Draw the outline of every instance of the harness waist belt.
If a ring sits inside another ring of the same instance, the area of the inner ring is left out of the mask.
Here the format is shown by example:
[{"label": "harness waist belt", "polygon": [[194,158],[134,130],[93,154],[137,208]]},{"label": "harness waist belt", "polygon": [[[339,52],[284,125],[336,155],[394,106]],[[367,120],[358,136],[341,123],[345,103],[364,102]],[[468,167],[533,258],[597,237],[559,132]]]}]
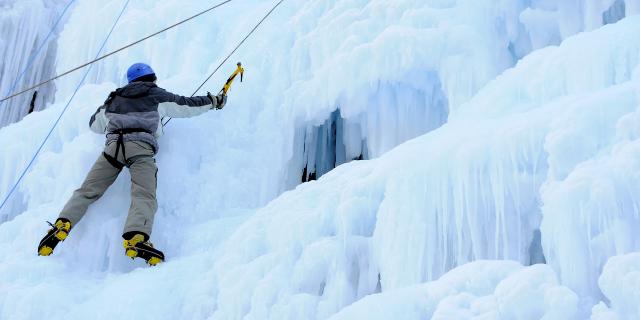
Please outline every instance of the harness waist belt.
[{"label": "harness waist belt", "polygon": [[[102,153],[105,158],[111,165],[120,170],[125,166],[128,167],[136,160],[145,156],[135,156],[130,159],[126,157],[126,154],[124,140],[124,135],[127,134],[141,132],[152,134],[152,132],[148,130],[141,128],[124,128],[111,131],[107,134],[117,134],[118,136],[115,155],[113,157],[105,152]],[[117,160],[119,151],[122,146],[122,152],[124,164]]]},{"label": "harness waist belt", "polygon": [[120,134],[118,135],[127,134],[140,132],[144,132],[150,134],[152,134],[153,133],[149,130],[141,128],[124,128],[122,129],[117,129],[113,131],[108,132],[107,134]]}]

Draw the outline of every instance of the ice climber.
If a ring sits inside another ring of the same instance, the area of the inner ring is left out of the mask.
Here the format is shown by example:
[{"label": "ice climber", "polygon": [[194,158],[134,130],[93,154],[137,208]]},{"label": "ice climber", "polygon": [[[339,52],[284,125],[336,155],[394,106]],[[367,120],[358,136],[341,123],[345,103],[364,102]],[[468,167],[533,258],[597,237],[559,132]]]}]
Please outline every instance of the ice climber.
[{"label": "ice climber", "polygon": [[58,243],[66,239],[70,231],[82,218],[90,205],[101,197],[117,177],[125,166],[129,169],[131,177],[131,202],[123,233],[125,253],[130,258],[140,257],[152,266],[164,260],[164,254],[153,246],[149,240],[157,207],[156,193],[157,181],[157,169],[154,157],[158,150],[157,138],[162,134],[161,118],[166,117],[190,117],[202,114],[212,109],[222,109],[226,102],[226,94],[186,97],[173,94],[157,86],[155,73],[150,66],[142,63],[135,63],[126,71],[129,84],[112,92],[91,118],[89,124],[92,131],[106,135],[105,151],[99,156],[79,189],[75,191],[64,207],[57,219],[38,246],[38,254],[44,256],[50,255]]}]

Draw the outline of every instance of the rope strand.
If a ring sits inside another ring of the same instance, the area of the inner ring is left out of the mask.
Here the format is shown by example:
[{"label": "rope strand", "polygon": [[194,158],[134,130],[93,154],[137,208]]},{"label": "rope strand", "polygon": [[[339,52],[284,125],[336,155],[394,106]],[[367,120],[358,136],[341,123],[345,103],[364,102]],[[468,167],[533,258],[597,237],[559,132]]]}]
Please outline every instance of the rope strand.
[{"label": "rope strand", "polygon": [[[75,0],[70,0],[66,5],[54,23],[53,27],[50,30],[43,41],[38,47],[33,55],[28,61],[25,67],[15,80],[12,85],[7,94],[11,94],[15,89],[17,85],[22,78],[35,61],[35,60],[40,53],[44,46],[48,41],[51,36],[61,21],[66,12]],[[1,105],[6,99],[0,100],[0,107]]]},{"label": "rope strand", "polygon": [[[42,142],[32,157],[28,164],[21,173],[18,179],[12,187],[0,205],[0,211],[4,207],[8,200],[25,176],[27,172],[32,165],[35,161],[40,152],[48,140],[56,127],[67,110],[70,104],[73,100],[76,94],[91,70],[90,67],[85,73],[83,77],[78,84],[69,100],[58,117]],[[114,30],[117,24],[124,13],[130,1],[131,0],[127,0],[127,1],[120,12],[108,34],[101,46],[96,55],[97,56],[101,53]]]},{"label": "rope strand", "polygon": [[[271,14],[284,0],[280,0],[253,28],[243,39],[225,58],[216,68],[197,88],[192,94],[191,97],[193,97],[223,65],[239,48],[256,30]],[[162,123],[163,128],[170,122],[172,118],[169,118],[166,122]]]},{"label": "rope strand", "polygon": [[190,17],[145,37],[104,55],[96,58],[88,62],[69,70],[61,74],[18,92],[10,95],[0,100],[0,103],[17,96],[55,80],[60,78],[85,67],[126,49],[146,40],[180,25],[195,18],[219,7],[234,0],[226,0],[216,5],[198,13]]},{"label": "rope strand", "polygon": [[[0,100],[0,103],[6,100],[51,81],[84,67],[89,65],[89,68],[84,75],[67,103],[26,167],[21,173],[18,179],[13,186],[0,205],[0,211],[4,207],[8,200],[24,177],[29,169],[35,161],[37,157],[65,113],[90,71],[92,64],[109,56],[163,32],[192,19],[207,12],[234,0],[227,0],[217,5],[151,35],[105,55],[98,57],[104,48],[107,42],[129,3],[130,0],[127,0],[119,15],[113,25],[97,54],[95,59],[85,64],[64,73],[30,88]],[[217,67],[198,87],[191,96],[193,97],[204,85],[258,28],[275,10],[284,0],[279,0],[273,8],[267,13],[226,57]],[[164,128],[171,118],[162,124]]]}]

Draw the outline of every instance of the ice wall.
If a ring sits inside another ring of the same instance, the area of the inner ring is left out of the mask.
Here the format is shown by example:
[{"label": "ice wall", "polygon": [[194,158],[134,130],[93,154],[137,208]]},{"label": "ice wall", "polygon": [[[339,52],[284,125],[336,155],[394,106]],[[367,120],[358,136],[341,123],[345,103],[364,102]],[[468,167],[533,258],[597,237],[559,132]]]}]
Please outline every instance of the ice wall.
[{"label": "ice wall", "polygon": [[404,319],[427,319],[440,320],[481,318],[486,319],[577,319],[578,311],[578,296],[569,289],[558,284],[557,277],[552,269],[545,265],[523,267],[512,261],[476,261],[454,269],[436,281],[368,296],[344,309],[329,319],[335,320],[342,319],[392,319],[400,317]]},{"label": "ice wall", "polygon": [[523,71],[526,77],[507,72],[501,78],[510,80],[514,91],[504,90],[493,83],[474,99],[477,105],[485,104],[490,107],[476,109],[480,112],[494,115],[530,110],[540,105],[555,105],[558,111],[548,120],[550,131],[545,134],[544,150],[549,168],[541,193],[543,219],[541,229],[544,252],[548,263],[555,267],[563,283],[580,294],[597,296],[596,279],[606,259],[613,255],[638,250],[637,241],[632,235],[623,233],[626,228],[634,229],[638,222],[632,192],[633,167],[619,163],[613,164],[622,154],[626,136],[620,132],[626,122],[626,128],[634,127],[629,122],[637,106],[638,48],[634,42],[637,16],[612,26],[606,26],[591,34],[582,34],[567,40],[559,49],[549,48],[533,54],[516,68]]},{"label": "ice wall", "polygon": [[[237,53],[248,67],[247,82],[234,88],[238,93],[234,98],[243,109],[226,112],[214,125],[236,131],[235,126],[256,128],[245,135],[235,135],[223,142],[236,151],[245,153],[247,175],[237,183],[256,187],[246,193],[260,196],[248,200],[253,205],[262,204],[298,183],[306,166],[309,174],[316,164],[309,160],[309,150],[318,138],[303,132],[324,122],[338,107],[345,122],[344,136],[345,160],[356,158],[366,150],[369,157],[377,157],[396,145],[438,127],[482,86],[531,50],[532,46],[520,14],[528,5],[519,2],[471,1],[452,2],[444,1],[425,2],[403,1],[393,10],[388,10],[386,2],[344,2],[326,5],[293,1],[273,16],[286,24],[263,26],[249,45]],[[252,7],[253,14],[231,21],[236,15],[233,8],[221,7],[215,16],[200,19],[127,50],[126,56],[118,55],[97,63],[88,78],[88,82],[124,84],[123,71],[134,61],[145,61],[156,67],[161,85],[175,91],[188,94],[223,55],[246,30],[235,25],[251,26],[268,5],[263,2],[240,4],[242,11]],[[74,48],[58,56],[56,69],[61,72],[91,59],[120,4],[116,1],[78,3],[70,23],[59,39],[62,48]],[[131,18],[125,18],[115,33],[106,50],[114,49],[126,44],[204,7],[199,2],[153,4],[153,18],[147,13],[150,3],[141,2],[130,9]],[[62,100],[69,96],[80,76],[78,72],[57,83],[57,97]],[[21,149],[25,153],[6,160],[5,168],[20,168],[31,150]],[[0,191],[4,191],[17,178],[9,173],[4,176]],[[222,70],[206,89],[213,91],[226,76]],[[248,140],[256,147],[241,151],[233,145],[243,145]],[[555,42],[550,40],[536,42],[542,45]],[[272,34],[278,34],[277,39],[269,39]],[[50,144],[54,146],[61,144],[54,140]],[[374,73],[372,65],[379,66]]]},{"label": "ice wall", "polygon": [[[87,120],[109,91],[123,83],[123,72],[132,62],[145,61],[156,67],[162,87],[187,95],[272,5],[269,1],[245,1],[98,63],[13,200],[13,208],[0,226],[0,317],[273,319],[327,318],[373,292],[392,295],[398,290],[440,278],[446,271],[477,259],[509,259],[495,267],[507,272],[522,269],[522,278],[505,274],[478,291],[464,290],[450,297],[440,316],[449,310],[479,314],[496,310],[495,299],[527,295],[545,303],[520,310],[526,317],[574,311],[575,295],[578,296],[577,319],[589,316],[590,307],[603,298],[596,284],[601,267],[607,257],[636,249],[632,231],[637,221],[633,191],[634,151],[615,147],[636,144],[639,21],[637,15],[586,34],[561,38],[561,45],[529,53],[555,39],[537,40],[534,46],[531,25],[521,23],[527,2],[487,1],[288,1],[257,32],[236,57],[246,65],[245,83],[235,83],[225,110],[189,120],[173,120],[160,142],[158,196],[160,205],[152,240],[170,259],[158,269],[135,269],[143,264],[125,259],[119,234],[128,208],[128,173],[124,173],[51,258],[34,257],[34,245],[48,227],[101,150],[102,138],[87,131]],[[78,81],[78,74],[56,83],[56,105],[0,130],[2,195],[27,160]],[[60,48],[73,48],[73,54],[59,56],[57,70],[64,70],[92,57],[122,4],[120,1],[80,1],[58,39]],[[366,150],[373,160],[344,164],[318,180],[282,193],[299,182],[304,162],[306,134],[293,134],[323,124],[339,108],[342,121],[348,124],[342,138],[345,160]],[[107,50],[119,47],[211,4],[206,2],[134,1],[117,28]],[[593,202],[609,205],[599,216],[584,191],[594,180],[610,179],[614,186],[595,195]],[[540,247],[534,235],[540,232],[548,267],[521,268],[532,261],[532,248]],[[216,92],[234,66],[231,62],[205,88]],[[140,305],[154,305],[152,310],[130,307],[132,295]],[[522,295],[508,292],[513,286],[527,288]],[[626,169],[610,176],[619,160]],[[602,313],[617,306],[601,304]],[[393,148],[405,139],[429,132]],[[467,309],[469,302],[485,309]],[[478,292],[478,300],[463,292]]]},{"label": "ice wall", "polygon": [[630,253],[632,254],[621,255],[610,258],[604,267],[601,275],[598,280],[599,286],[608,300],[609,306],[606,302],[601,302],[593,308],[593,313],[591,319],[595,320],[618,319],[636,319],[640,317],[640,310],[636,302],[640,299],[640,253]]},{"label": "ice wall", "polygon": [[[0,64],[0,96],[3,98],[11,93],[15,92],[50,78],[54,75],[56,57],[58,50],[56,39],[62,28],[66,17],[53,29],[56,22],[60,16],[68,0],[43,1],[39,0],[2,0],[0,4],[0,54],[3,58]],[[0,128],[23,118],[28,112],[33,92],[29,93],[4,102],[0,103]],[[50,83],[38,89],[38,96],[34,110],[42,110],[52,101],[55,88],[54,84]],[[14,83],[27,66],[32,61],[32,66],[27,70],[14,88]],[[44,47],[37,53],[38,47],[44,43]],[[52,28],[54,31],[50,37],[46,38]]]},{"label": "ice wall", "polygon": [[[445,123],[448,115],[448,101],[436,74],[423,74],[417,72],[406,76],[411,80],[398,83],[377,83],[362,92],[372,92],[364,96],[355,94],[348,97],[341,97],[337,103],[337,108],[321,126],[308,125],[296,130],[294,138],[294,158],[289,162],[293,165],[288,169],[293,179],[300,176],[300,167],[302,164],[303,181],[314,180],[341,164],[351,161],[376,158],[403,142],[421,135],[434,129]],[[342,116],[341,109],[349,110],[353,106],[366,106],[365,110],[355,115]]]},{"label": "ice wall", "polygon": [[[621,252],[638,250],[636,237],[630,230],[636,230],[637,214],[628,190],[635,175],[634,162],[628,156],[624,166],[606,165],[597,177],[613,179],[624,171],[628,181],[606,183],[605,194],[615,198],[598,198],[593,202],[611,210],[588,213],[589,193],[575,194],[570,190],[581,186],[570,180],[572,175],[585,176],[583,171],[595,173],[589,163],[614,151],[620,123],[626,123],[627,132],[638,123],[633,116],[638,103],[636,94],[640,48],[632,39],[638,36],[640,17],[632,17],[597,31],[572,37],[559,47],[552,47],[536,52],[486,86],[443,126],[427,134],[403,144],[375,160],[344,165],[323,176],[319,181],[303,185],[283,195],[259,211],[235,232],[223,249],[207,279],[214,287],[216,317],[283,318],[325,318],[369,293],[393,290],[435,279],[457,265],[480,259],[510,259],[529,264],[533,235],[540,226],[545,256],[564,288],[544,299],[545,306],[559,306],[548,319],[565,319],[572,314],[561,307],[576,306],[575,317],[581,319],[589,316],[591,306],[601,299],[597,281],[604,260]],[[513,310],[522,314],[513,318],[536,319],[544,312],[536,306],[527,317],[525,309]],[[559,184],[568,186],[567,190],[552,187]],[[518,287],[513,283],[504,287]]]},{"label": "ice wall", "polygon": [[[545,251],[551,262],[561,273],[565,283],[582,292],[592,292],[597,290],[596,279],[608,258],[614,255],[623,254],[640,250],[640,240],[636,235],[640,222],[636,192],[640,187],[637,182],[638,162],[638,143],[637,139],[638,113],[637,85],[625,87],[594,97],[599,119],[584,119],[590,123],[588,127],[560,130],[557,136],[548,138],[548,148],[558,155],[572,160],[565,164],[571,166],[571,170],[558,166],[543,189],[543,195],[545,218],[542,226]],[[559,258],[569,254],[573,259]]]},{"label": "ice wall", "polygon": [[520,14],[520,20],[525,26],[535,50],[550,44],[558,44],[565,39],[580,32],[593,30],[607,24],[614,23],[625,17],[640,13],[640,1],[636,0],[533,0],[527,9]]},{"label": "ice wall", "polygon": [[[516,12],[522,5],[515,3],[464,1],[459,3],[403,1],[391,12],[384,1],[331,3],[292,1],[277,11],[271,19],[282,23],[265,24],[236,55],[247,67],[246,82],[235,86],[228,111],[201,121],[201,129],[189,122],[174,120],[168,129],[169,135],[185,138],[207,127],[217,128],[216,133],[200,131],[201,135],[216,136],[205,145],[191,147],[176,140],[164,139],[161,147],[174,155],[167,160],[168,167],[179,171],[205,148],[212,155],[202,163],[214,167],[211,179],[231,181],[244,188],[241,196],[216,195],[208,205],[215,207],[258,206],[298,184],[305,164],[303,146],[294,142],[297,130],[322,123],[339,107],[342,115],[349,123],[346,147],[354,154],[361,148],[357,140],[366,140],[370,156],[377,156],[405,140],[432,129],[442,123],[445,110],[454,110],[493,77],[515,62],[511,44],[523,36],[512,29],[521,30]],[[108,82],[116,86],[124,83],[123,71],[133,62],[144,61],[155,67],[162,87],[188,95],[205,76],[233,47],[270,5],[262,0],[217,9],[215,15],[201,18],[127,50],[126,55],[117,55],[96,63],[86,81],[97,83]],[[58,56],[56,70],[62,72],[92,58],[121,5],[120,1],[83,2],[76,5],[58,41],[60,48],[74,48]],[[201,2],[138,2],[130,7],[104,50],[109,51],[131,42],[205,7]],[[61,141],[55,134],[67,130],[63,122],[44,150],[58,151],[78,134],[85,131],[84,124],[86,113],[76,113],[74,104],[96,107],[105,98],[98,93],[89,100],[74,102],[66,118],[79,121]],[[33,150],[18,144],[13,156],[2,159],[8,175],[3,175],[0,190],[4,195]],[[56,83],[56,101],[63,101],[70,96],[82,73],[75,73]],[[204,89],[215,92],[227,76],[223,68]],[[228,168],[238,168],[241,162],[244,170],[232,179],[227,179]],[[20,208],[0,214],[9,218],[21,212]],[[30,147],[41,136],[37,130],[30,138]],[[192,203],[169,204],[173,210]],[[25,126],[46,126],[36,120]],[[238,11],[253,12],[239,17]],[[21,202],[22,195],[10,200]],[[374,73],[371,65],[381,66]]]}]

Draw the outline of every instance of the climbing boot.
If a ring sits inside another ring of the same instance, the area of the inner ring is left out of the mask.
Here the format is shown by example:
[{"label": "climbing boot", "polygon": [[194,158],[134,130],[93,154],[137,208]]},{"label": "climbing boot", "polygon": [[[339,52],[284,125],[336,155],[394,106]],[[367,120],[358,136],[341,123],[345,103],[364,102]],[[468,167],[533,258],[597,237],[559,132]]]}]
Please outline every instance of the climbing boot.
[{"label": "climbing boot", "polygon": [[127,236],[124,241],[125,254],[129,257],[133,259],[137,257],[145,260],[149,265],[154,266],[164,261],[164,256],[163,252],[154,248],[152,243],[145,239],[145,235],[141,233],[134,233],[134,234]]},{"label": "climbing boot", "polygon": [[55,224],[47,223],[52,227],[45,236],[40,242],[38,246],[38,255],[43,256],[48,256],[52,254],[54,249],[59,242],[64,241],[67,237],[71,228],[71,223],[68,219],[60,218],[56,220]]}]

